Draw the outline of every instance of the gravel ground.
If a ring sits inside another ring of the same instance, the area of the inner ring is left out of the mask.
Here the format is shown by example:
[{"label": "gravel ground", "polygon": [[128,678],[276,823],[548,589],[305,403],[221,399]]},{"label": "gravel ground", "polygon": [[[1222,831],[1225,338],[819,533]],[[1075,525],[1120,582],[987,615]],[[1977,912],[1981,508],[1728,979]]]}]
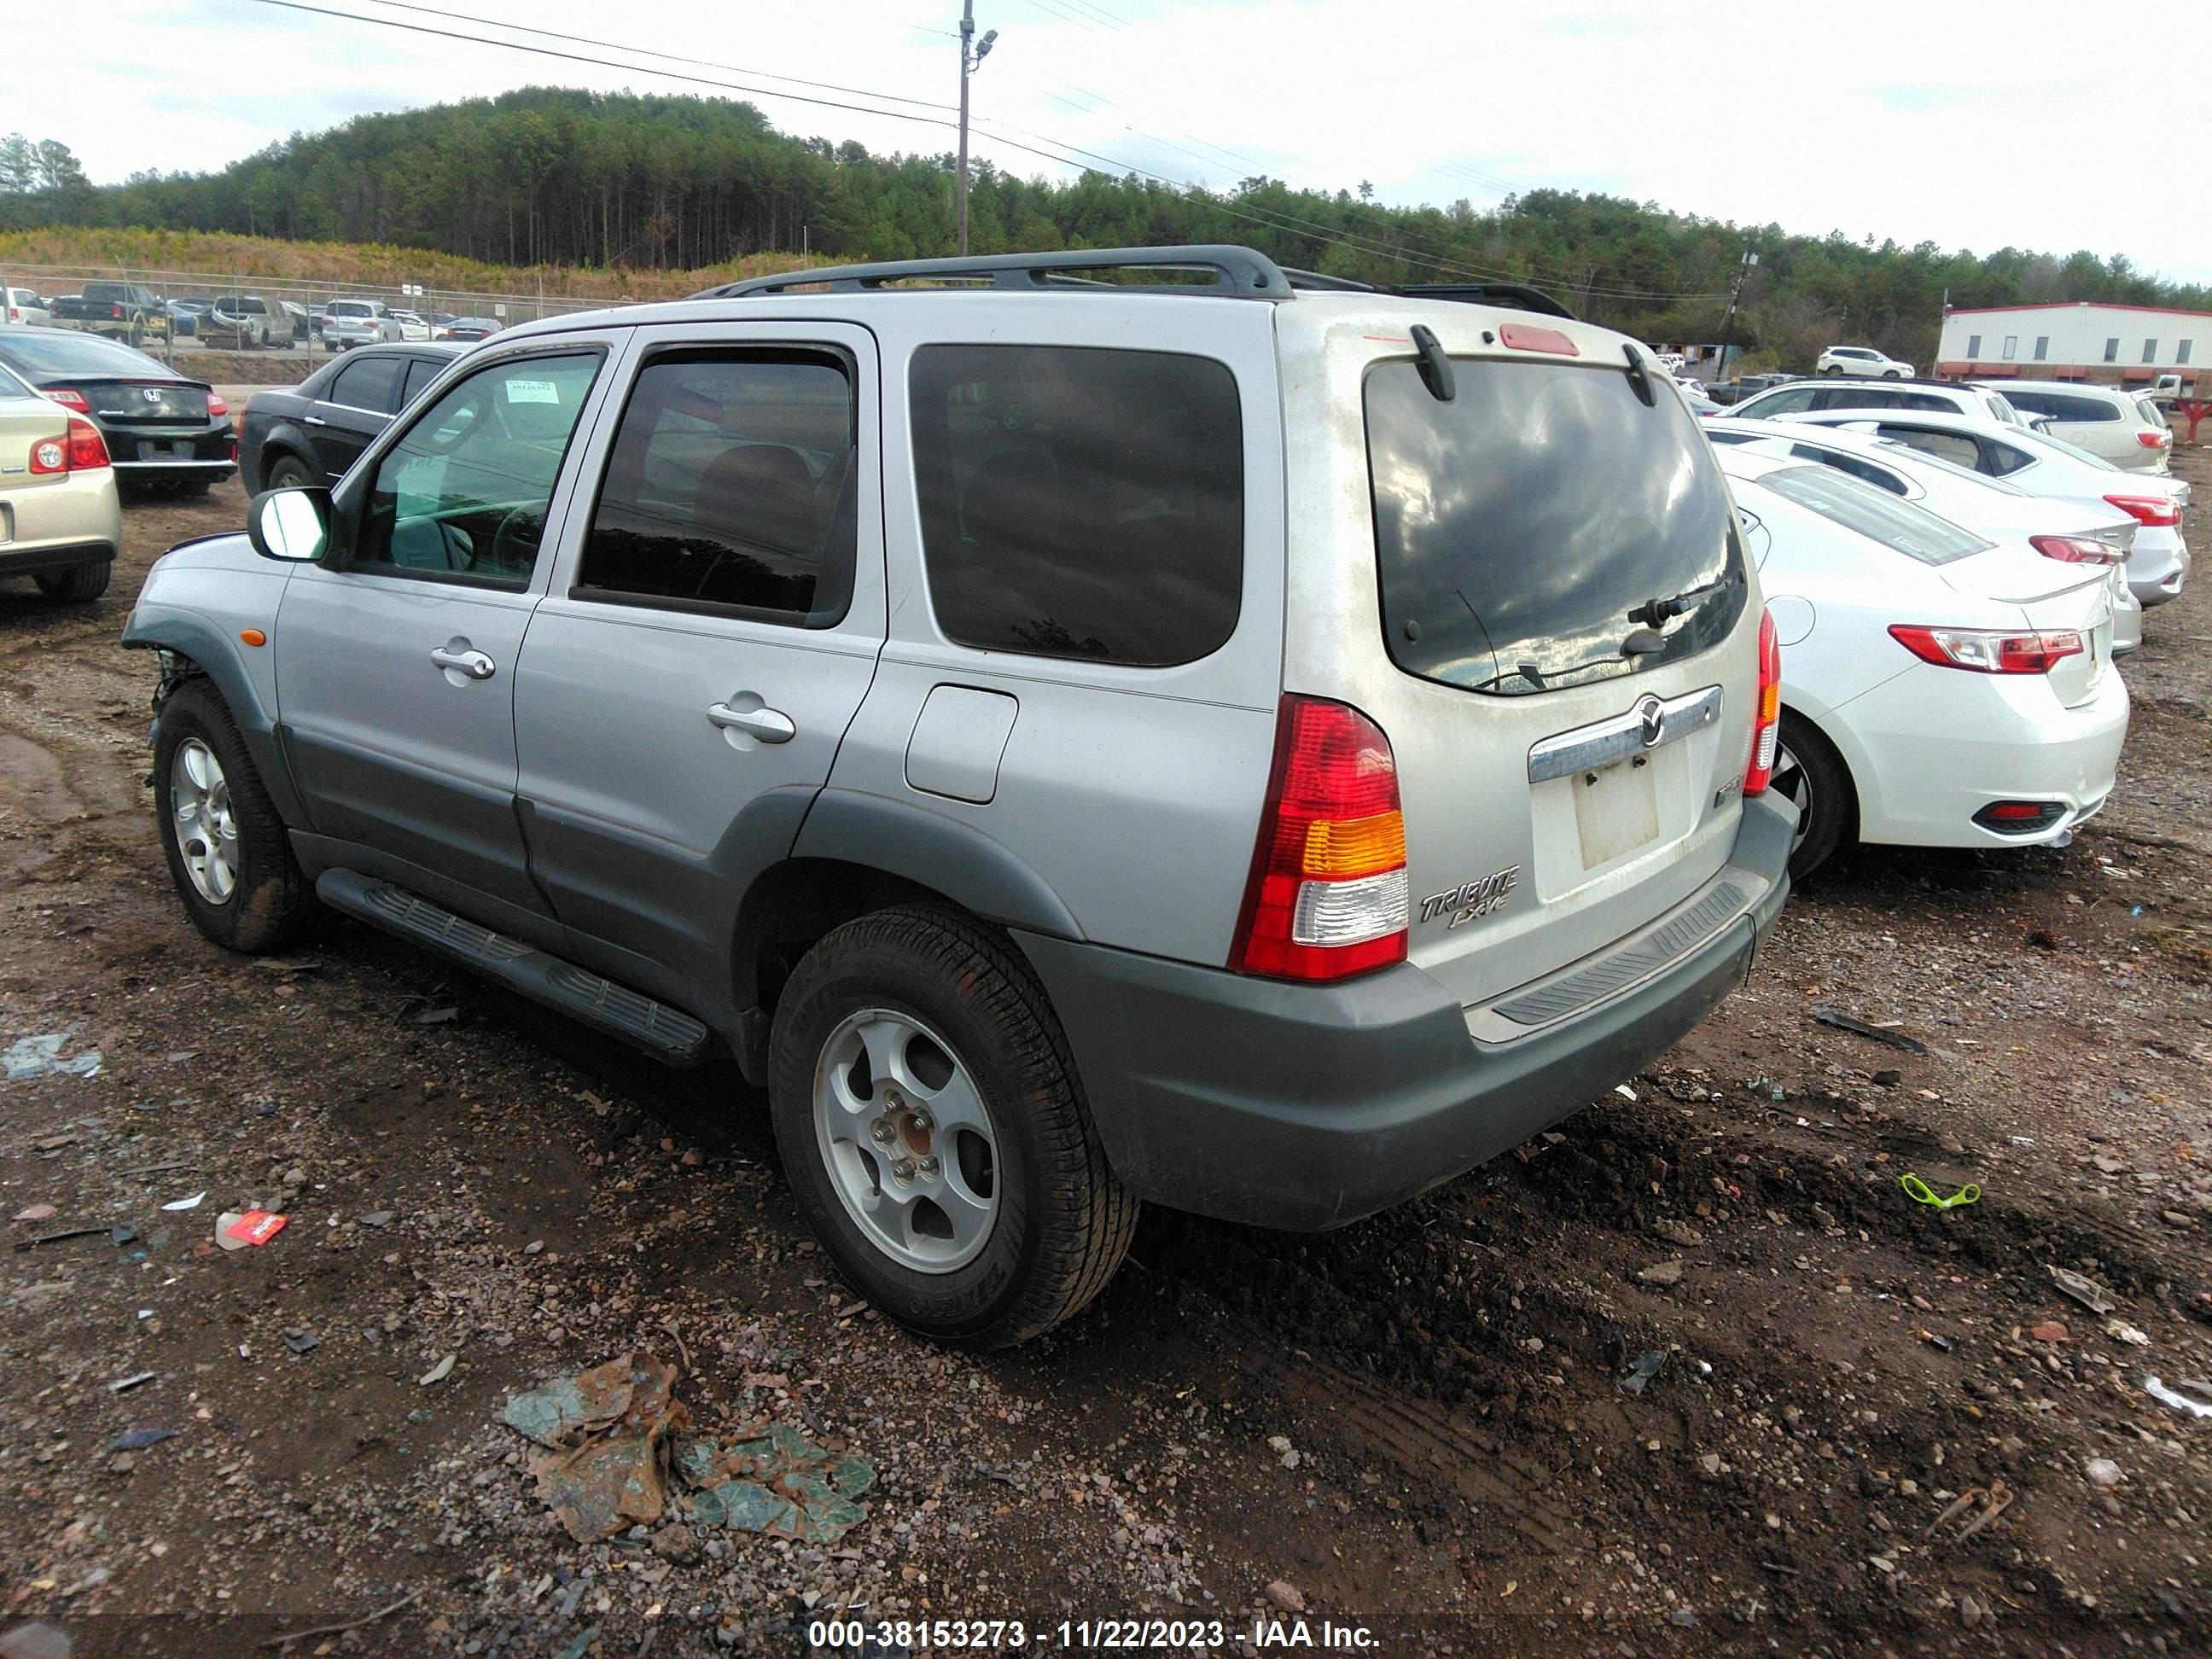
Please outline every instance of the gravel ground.
[{"label": "gravel ground", "polygon": [[[2120,793],[2070,848],[1998,856],[1868,850],[1845,856],[1795,898],[1750,986],[1643,1077],[1513,1155],[1382,1218],[1317,1238],[1148,1216],[1130,1267],[1075,1327],[1011,1356],[941,1353],[858,1306],[806,1237],[775,1167],[759,1102],[727,1073],[678,1077],[337,917],[281,963],[234,958],[199,940],[169,892],[152,825],[144,738],[153,663],[113,643],[140,576],[162,547],[239,520],[235,485],[202,502],[132,504],[114,589],[76,611],[0,589],[0,1042],[64,1031],[62,1059],[98,1048],[101,1070],[0,1083],[0,1216],[11,1216],[0,1346],[0,1622],[45,1621],[85,1654],[240,1655],[287,1632],[396,1612],[294,1651],[576,1656],[800,1651],[811,1615],[1021,1620],[1058,1647],[1062,1619],[1221,1620],[1231,1650],[1250,1650],[1256,1620],[1366,1624],[1384,1652],[2204,1652],[2212,1642],[2212,1428],[2151,1397],[2144,1378],[2212,1377],[2205,1240],[2212,1222],[2212,761],[2206,584],[2150,617]],[[865,1521],[829,1544],[667,1524],[580,1546],[550,1516],[499,1411],[510,1393],[636,1350],[682,1366],[677,1396],[709,1431],[772,1422],[877,1467]],[[216,1215],[261,1206],[290,1219],[264,1247],[218,1250]],[[1915,1036],[1917,1054],[1814,1020],[1827,1004]],[[1903,1173],[1983,1198],[1943,1212],[1907,1200]],[[2058,1292],[2051,1267],[2094,1277],[2116,1304],[2100,1314]],[[1649,1354],[1664,1360],[1638,1395],[1618,1382]],[[2212,449],[2182,462],[2212,489]]]}]

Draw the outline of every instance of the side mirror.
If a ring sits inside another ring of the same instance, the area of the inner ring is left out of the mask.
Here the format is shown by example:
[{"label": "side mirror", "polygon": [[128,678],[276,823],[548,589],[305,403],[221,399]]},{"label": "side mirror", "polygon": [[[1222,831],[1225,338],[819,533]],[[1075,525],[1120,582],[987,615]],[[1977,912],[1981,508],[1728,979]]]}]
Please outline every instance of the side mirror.
[{"label": "side mirror", "polygon": [[246,530],[251,544],[262,556],[283,562],[312,562],[320,559],[328,546],[331,511],[328,490],[319,486],[270,490],[255,497],[249,508]]}]

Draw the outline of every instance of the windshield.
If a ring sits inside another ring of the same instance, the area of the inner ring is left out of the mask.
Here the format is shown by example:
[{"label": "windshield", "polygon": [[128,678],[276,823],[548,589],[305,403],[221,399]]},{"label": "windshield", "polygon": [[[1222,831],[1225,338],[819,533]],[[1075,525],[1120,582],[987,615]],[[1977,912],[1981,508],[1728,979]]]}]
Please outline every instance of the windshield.
[{"label": "windshield", "polygon": [[1986,550],[1994,544],[1912,504],[1826,467],[1796,466],[1774,470],[1759,477],[1757,482],[1777,494],[1899,553],[1929,565],[1941,565]]},{"label": "windshield", "polygon": [[[1694,655],[1728,637],[1746,602],[1745,565],[1723,483],[1698,423],[1678,398],[1661,395],[1647,406],[1621,368],[1456,358],[1456,397],[1447,404],[1432,398],[1412,362],[1383,361],[1368,374],[1364,397],[1375,532],[1386,646],[1399,667],[1421,678],[1496,695],[1526,695],[1622,676]],[[1717,591],[1667,624],[1658,650],[1624,655],[1632,609],[1717,584]]]},{"label": "windshield", "polygon": [[4,353],[13,366],[36,373],[150,376],[166,380],[177,378],[156,360],[126,346],[92,335],[59,330],[9,330],[4,338]]}]

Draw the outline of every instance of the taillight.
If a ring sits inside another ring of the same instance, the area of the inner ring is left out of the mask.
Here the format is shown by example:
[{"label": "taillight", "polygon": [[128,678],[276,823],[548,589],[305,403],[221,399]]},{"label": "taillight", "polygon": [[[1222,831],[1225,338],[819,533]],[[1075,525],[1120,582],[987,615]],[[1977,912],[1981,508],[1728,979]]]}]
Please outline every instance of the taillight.
[{"label": "taillight", "polygon": [[65,438],[39,439],[32,447],[29,471],[34,476],[64,473],[69,470],[68,444]]},{"label": "taillight", "polygon": [[2136,440],[2141,447],[2151,449],[2163,448],[2170,441],[2170,434],[2165,430],[2143,429],[2136,432]]},{"label": "taillight", "polygon": [[2039,674],[2047,672],[2060,661],[2085,649],[2081,634],[2072,630],[2011,632],[2004,630],[1892,625],[1887,632],[1916,656],[1932,665],[1990,674]]},{"label": "taillight", "polygon": [[89,414],[90,408],[88,402],[82,392],[68,386],[46,389],[42,394],[49,399],[81,413]]},{"label": "taillight", "polygon": [[88,421],[72,416],[67,441],[69,471],[77,471],[107,468],[111,464],[110,456],[99,429]]},{"label": "taillight", "polygon": [[211,392],[207,398],[207,414],[210,418],[223,417],[230,414],[226,400]]},{"label": "taillight", "polygon": [[2030,545],[2045,557],[2068,563],[2109,565],[2122,562],[2122,554],[2106,544],[2082,538],[2051,535],[2040,535],[2029,538]]},{"label": "taillight", "polygon": [[2127,513],[2148,527],[2172,527],[2179,525],[2182,510],[2172,499],[2166,496],[2115,494],[2104,497],[2107,503]]},{"label": "taillight", "polygon": [[1778,632],[1771,613],[1763,610],[1759,635],[1759,672],[1753,732],[1742,792],[1747,798],[1765,793],[1771,782],[1778,755],[1782,674]]},{"label": "taillight", "polygon": [[1410,907],[1403,820],[1395,760],[1386,736],[1364,714],[1341,703],[1285,695],[1279,708],[1274,757],[1250,876],[1231,957],[1231,967],[1248,973],[1310,981],[1339,980],[1406,958]]}]

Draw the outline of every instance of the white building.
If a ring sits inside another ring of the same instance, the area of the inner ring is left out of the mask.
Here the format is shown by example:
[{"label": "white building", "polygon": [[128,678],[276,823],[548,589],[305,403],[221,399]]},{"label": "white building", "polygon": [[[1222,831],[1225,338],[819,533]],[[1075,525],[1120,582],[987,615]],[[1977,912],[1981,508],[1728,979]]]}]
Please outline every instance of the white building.
[{"label": "white building", "polygon": [[2187,386],[2212,357],[2212,313],[2138,306],[2072,302],[1999,307],[1946,309],[1938,344],[1936,373],[1942,377],[2000,378],[2008,376],[2126,384],[2148,381],[2160,373],[2179,373]]}]

